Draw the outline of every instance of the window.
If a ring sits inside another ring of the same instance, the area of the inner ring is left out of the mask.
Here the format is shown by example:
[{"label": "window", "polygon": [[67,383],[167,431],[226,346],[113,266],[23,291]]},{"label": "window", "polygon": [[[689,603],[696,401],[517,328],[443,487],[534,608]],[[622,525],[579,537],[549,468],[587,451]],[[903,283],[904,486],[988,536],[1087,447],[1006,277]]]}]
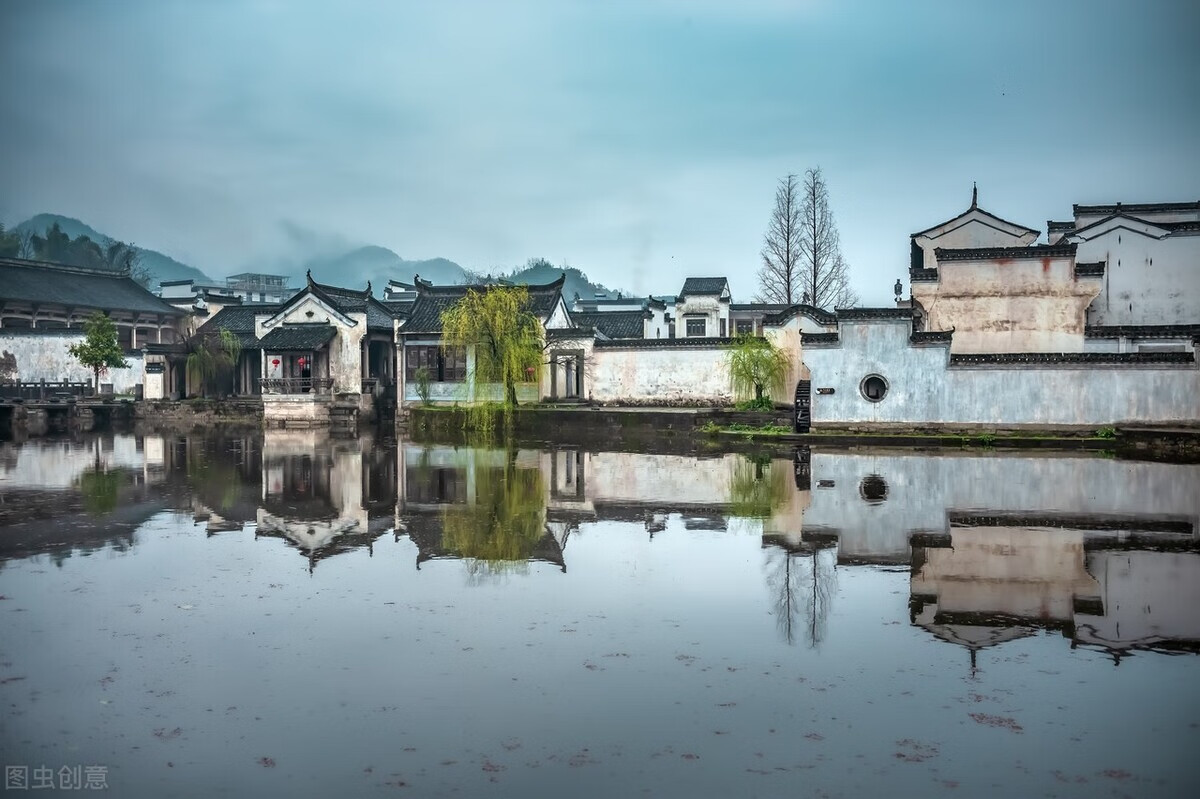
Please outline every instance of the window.
[{"label": "window", "polygon": [[859,486],[860,497],[869,504],[879,504],[885,501],[888,495],[888,485],[885,479],[881,475],[875,474],[869,474],[862,479]]},{"label": "window", "polygon": [[688,318],[686,321],[686,333],[687,337],[706,337],[706,318]]},{"label": "window", "polygon": [[887,382],[882,376],[875,374],[865,376],[860,385],[860,391],[863,397],[869,401],[874,402],[879,402],[886,396],[889,387]]},{"label": "window", "polygon": [[428,371],[431,382],[463,382],[466,378],[466,351],[463,347],[445,348],[435,345],[419,345],[405,348],[405,369],[406,381],[415,381],[417,370],[424,366]]},{"label": "window", "polygon": [[727,320],[723,318],[720,321],[720,337],[724,339],[727,335]]},{"label": "window", "polygon": [[754,331],[754,325],[752,320],[736,320],[736,334],[740,336],[749,335],[753,335]]}]

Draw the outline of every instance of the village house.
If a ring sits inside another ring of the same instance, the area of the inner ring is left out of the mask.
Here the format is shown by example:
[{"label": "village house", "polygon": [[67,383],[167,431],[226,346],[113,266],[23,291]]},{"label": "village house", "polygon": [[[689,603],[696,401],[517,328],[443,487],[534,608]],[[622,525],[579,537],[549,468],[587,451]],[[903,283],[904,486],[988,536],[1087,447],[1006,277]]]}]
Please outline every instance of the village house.
[{"label": "village house", "polygon": [[70,346],[84,340],[84,323],[96,310],[105,313],[114,323],[128,367],[108,370],[102,377],[100,389],[119,394],[136,394],[143,383],[145,347],[173,343],[185,335],[187,314],[160,299],[122,272],[10,258],[0,258],[0,357],[11,364],[13,382],[93,382],[93,372],[67,353]]},{"label": "village house", "polygon": [[[399,347],[402,357],[402,401],[408,403],[422,402],[420,375],[427,375],[429,401],[443,403],[462,403],[503,400],[503,388],[500,384],[476,382],[474,347],[445,347],[442,342],[442,314],[472,290],[486,292],[491,286],[435,286],[417,277],[414,282],[415,298],[407,315],[397,322]],[[574,337],[583,334],[574,327],[561,292],[565,276],[552,283],[527,287],[531,310],[548,338],[552,331],[570,331]],[[554,350],[548,356],[562,362],[558,369],[547,369],[543,375],[531,374],[529,380],[517,386],[517,402],[528,403],[556,394],[550,382],[563,370],[563,383],[578,387],[582,378],[583,354],[571,348],[570,355]]]},{"label": "village house", "polygon": [[222,307],[197,329],[197,336],[217,336],[224,329],[237,336],[242,349],[234,373],[234,392],[241,395],[262,394],[266,423],[326,424],[333,395],[360,396],[360,409],[367,415],[375,413],[377,400],[393,395],[395,384],[395,317],[390,309],[372,296],[370,284],[362,291],[318,284],[309,275],[305,286],[284,303],[243,305],[239,301]]}]

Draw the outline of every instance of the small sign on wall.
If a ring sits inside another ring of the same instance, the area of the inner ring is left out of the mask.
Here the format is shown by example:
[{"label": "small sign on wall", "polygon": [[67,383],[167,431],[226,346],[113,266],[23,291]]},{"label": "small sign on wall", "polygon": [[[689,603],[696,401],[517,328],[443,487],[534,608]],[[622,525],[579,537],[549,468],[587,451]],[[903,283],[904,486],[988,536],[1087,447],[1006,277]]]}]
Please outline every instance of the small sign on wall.
[{"label": "small sign on wall", "polygon": [[160,363],[147,363],[145,366],[145,370],[146,374],[164,374],[164,364]]},{"label": "small sign on wall", "polygon": [[831,395],[835,393],[835,389],[831,387],[825,387],[823,388],[817,388],[816,390],[817,394],[822,395]]}]

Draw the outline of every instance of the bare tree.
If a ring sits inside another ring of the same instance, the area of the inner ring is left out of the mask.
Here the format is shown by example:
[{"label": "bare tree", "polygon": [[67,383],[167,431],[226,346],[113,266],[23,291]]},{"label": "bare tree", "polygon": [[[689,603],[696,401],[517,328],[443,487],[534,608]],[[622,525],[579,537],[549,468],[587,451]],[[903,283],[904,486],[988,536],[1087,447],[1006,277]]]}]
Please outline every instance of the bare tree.
[{"label": "bare tree", "polygon": [[798,302],[800,297],[801,217],[801,205],[800,188],[796,175],[790,174],[779,181],[775,197],[775,204],[761,251],[762,265],[759,271],[760,292],[757,296],[757,301],[790,305]]},{"label": "bare tree", "polygon": [[828,192],[820,167],[806,170],[800,199],[799,252],[799,268],[803,302],[819,308],[832,309],[852,306],[858,301],[849,284],[848,267],[840,250],[840,240],[835,220],[829,207]]}]

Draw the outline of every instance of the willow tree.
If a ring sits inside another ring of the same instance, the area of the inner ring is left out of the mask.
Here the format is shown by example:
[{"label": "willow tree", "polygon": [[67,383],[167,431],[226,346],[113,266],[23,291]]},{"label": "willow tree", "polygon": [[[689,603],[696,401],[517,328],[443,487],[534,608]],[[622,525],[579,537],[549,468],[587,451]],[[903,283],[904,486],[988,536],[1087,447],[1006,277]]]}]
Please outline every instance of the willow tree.
[{"label": "willow tree", "polygon": [[735,396],[748,402],[753,406],[768,410],[773,408],[772,394],[785,388],[789,365],[786,354],[769,339],[748,335],[738,335],[729,346],[728,361]]},{"label": "willow tree", "polygon": [[449,505],[444,509],[442,542],[446,549],[471,561],[470,570],[475,575],[497,574],[523,568],[534,554],[545,533],[546,500],[544,481],[540,469],[517,467],[515,452],[509,452],[504,467],[478,469],[475,475],[475,503]]},{"label": "willow tree", "polygon": [[464,296],[441,314],[444,347],[474,348],[474,383],[500,383],[503,387],[503,404],[507,411],[517,405],[516,384],[537,378],[542,362],[542,344],[541,325],[531,310],[529,294],[525,286],[488,286],[481,289],[469,288]]},{"label": "willow tree", "polygon": [[193,336],[188,342],[188,350],[186,364],[189,380],[199,385],[205,397],[210,389],[220,392],[227,382],[232,392],[232,376],[241,353],[241,344],[237,336],[227,329],[221,328],[217,337],[206,331]]}]

